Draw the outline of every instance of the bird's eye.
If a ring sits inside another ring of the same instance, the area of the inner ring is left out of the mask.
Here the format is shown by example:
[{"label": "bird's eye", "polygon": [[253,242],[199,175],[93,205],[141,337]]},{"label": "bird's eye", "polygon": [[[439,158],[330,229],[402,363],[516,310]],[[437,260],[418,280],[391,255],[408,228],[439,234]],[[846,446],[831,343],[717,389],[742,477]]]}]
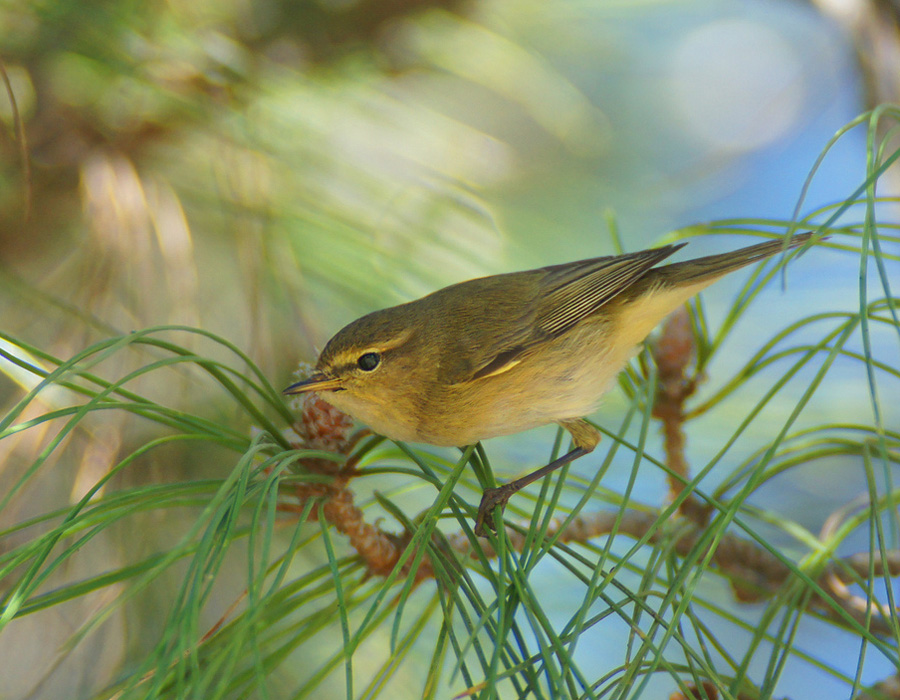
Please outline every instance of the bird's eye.
[{"label": "bird's eye", "polygon": [[360,356],[357,361],[359,368],[367,372],[374,370],[380,364],[380,355],[375,352],[369,352]]}]

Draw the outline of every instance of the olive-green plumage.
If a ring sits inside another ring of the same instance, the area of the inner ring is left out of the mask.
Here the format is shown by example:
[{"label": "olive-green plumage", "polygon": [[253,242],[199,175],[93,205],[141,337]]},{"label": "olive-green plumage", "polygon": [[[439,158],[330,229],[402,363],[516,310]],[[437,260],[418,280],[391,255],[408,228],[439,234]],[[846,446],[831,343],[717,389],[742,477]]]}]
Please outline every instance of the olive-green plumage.
[{"label": "olive-green plumage", "polygon": [[[323,398],[389,438],[446,446],[460,446],[554,422],[567,428],[582,454],[597,445],[599,433],[579,418],[591,412],[607,388],[650,331],[669,313],[723,275],[786,249],[784,241],[775,240],[728,253],[655,267],[685,244],[475,279],[446,287],[415,301],[371,313],[342,328],[323,348],[313,376],[288,388],[285,392],[322,391]],[[786,247],[793,248],[805,243],[812,234],[795,235]]]}]

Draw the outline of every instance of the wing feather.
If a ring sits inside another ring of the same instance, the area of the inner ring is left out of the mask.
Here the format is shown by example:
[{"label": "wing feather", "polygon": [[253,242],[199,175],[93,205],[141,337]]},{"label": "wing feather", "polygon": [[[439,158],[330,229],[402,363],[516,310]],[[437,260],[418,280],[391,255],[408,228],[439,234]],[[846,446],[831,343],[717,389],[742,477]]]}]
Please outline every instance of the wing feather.
[{"label": "wing feather", "polygon": [[496,338],[494,344],[462,381],[468,381],[498,375],[510,369],[521,361],[524,354],[542,343],[562,335],[640,279],[656,264],[671,255],[685,244],[678,244],[617,256],[608,256],[548,267],[532,272],[543,273],[536,299],[527,301],[526,312],[502,339]]},{"label": "wing feather", "polygon": [[536,325],[539,333],[549,338],[558,337],[632,285],[657,263],[671,255],[685,244],[678,244],[624,255],[593,259],[546,269],[548,274],[543,283],[543,292],[537,312]]}]

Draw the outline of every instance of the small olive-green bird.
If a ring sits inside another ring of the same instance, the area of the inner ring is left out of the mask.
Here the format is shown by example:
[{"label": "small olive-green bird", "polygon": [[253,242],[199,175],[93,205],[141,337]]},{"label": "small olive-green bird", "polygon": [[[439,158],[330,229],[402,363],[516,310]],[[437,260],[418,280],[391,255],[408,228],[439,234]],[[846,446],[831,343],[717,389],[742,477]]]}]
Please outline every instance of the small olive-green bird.
[{"label": "small olive-green bird", "polygon": [[474,279],[443,288],[420,299],[365,315],[340,330],[324,347],[312,376],[285,389],[285,394],[318,391],[325,400],[388,438],[444,446],[466,446],[487,438],[514,433],[557,422],[571,434],[574,448],[567,454],[527,476],[483,493],[475,531],[483,535],[492,513],[522,487],[597,447],[601,434],[581,417],[593,412],[614,379],[652,329],[673,310],[725,274],[810,240],[810,233],[794,236],[789,243],[775,240],[728,253],[653,267],[687,244],[679,244],[615,256],[600,257],[531,270]]}]

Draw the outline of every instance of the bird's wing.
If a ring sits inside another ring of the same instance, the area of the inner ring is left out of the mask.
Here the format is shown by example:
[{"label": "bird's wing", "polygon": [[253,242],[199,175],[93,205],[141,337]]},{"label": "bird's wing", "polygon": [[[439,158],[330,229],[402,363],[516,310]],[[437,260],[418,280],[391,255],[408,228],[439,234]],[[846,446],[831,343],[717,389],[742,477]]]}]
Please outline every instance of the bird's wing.
[{"label": "bird's wing", "polygon": [[624,255],[592,259],[546,268],[547,275],[542,284],[543,289],[537,312],[535,331],[545,339],[558,337],[632,285],[657,263],[671,255],[686,244],[678,244]]},{"label": "bird's wing", "polygon": [[595,258],[543,268],[544,275],[531,317],[519,324],[515,331],[494,346],[490,355],[482,357],[467,379],[473,380],[502,373],[518,364],[526,352],[546,341],[560,336],[632,285],[658,263],[686,244],[678,244],[623,255]]}]

